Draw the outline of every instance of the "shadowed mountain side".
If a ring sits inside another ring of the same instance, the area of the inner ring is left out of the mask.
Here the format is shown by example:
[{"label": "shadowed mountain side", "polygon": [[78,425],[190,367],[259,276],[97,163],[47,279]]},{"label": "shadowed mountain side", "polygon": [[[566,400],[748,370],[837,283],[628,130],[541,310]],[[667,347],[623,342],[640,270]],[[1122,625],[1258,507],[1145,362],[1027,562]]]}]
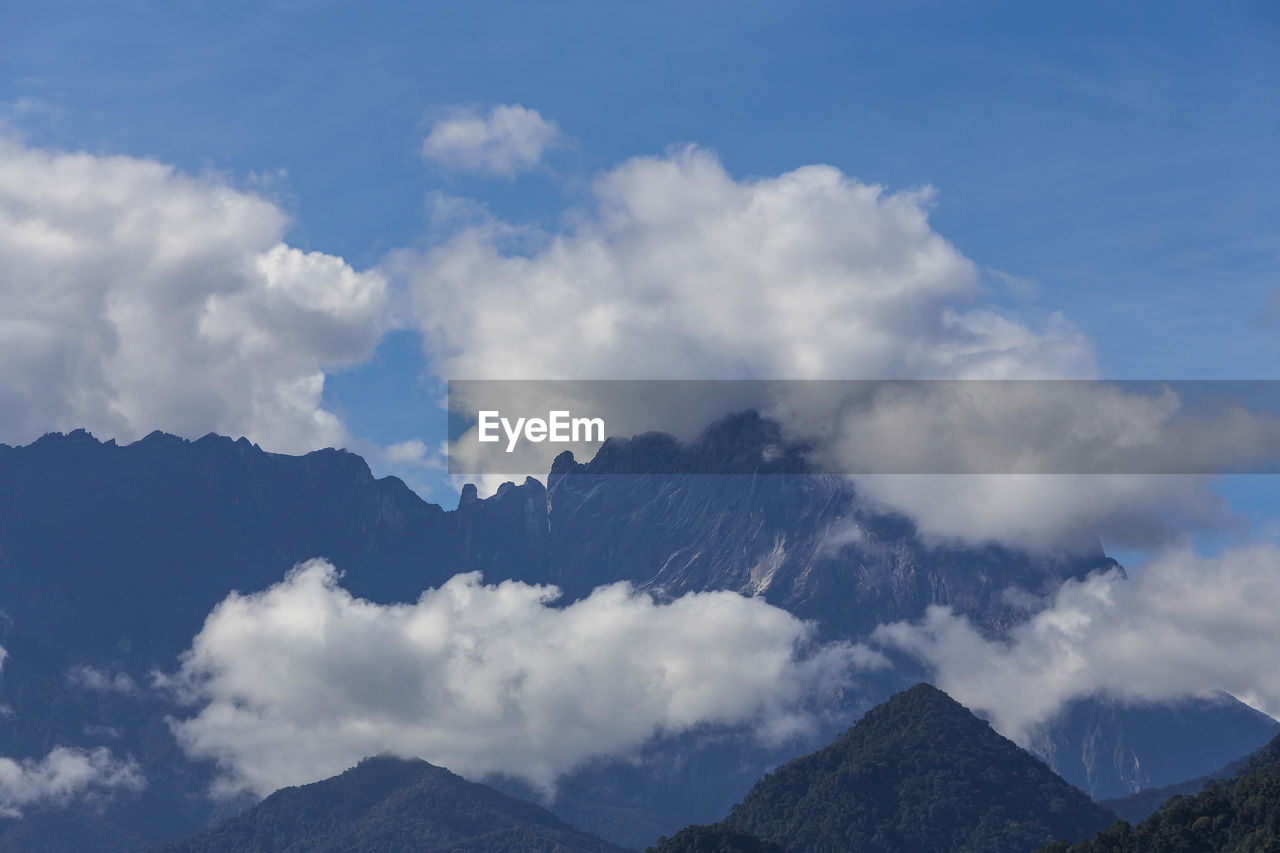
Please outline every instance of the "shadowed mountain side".
[{"label": "shadowed mountain side", "polygon": [[1280,762],[1280,736],[1277,736],[1261,748],[1232,762],[1212,773],[1182,782],[1157,788],[1146,789],[1127,796],[1102,801],[1100,804],[1112,810],[1122,819],[1134,825],[1159,810],[1164,802],[1175,796],[1194,796],[1213,782],[1230,782],[1244,773],[1251,772]]},{"label": "shadowed mountain side", "polygon": [[[189,759],[179,747],[165,720],[188,709],[166,692],[152,690],[118,672],[91,668],[57,649],[0,622],[0,644],[5,652],[0,678],[0,756],[11,762],[0,781],[0,804],[21,812],[21,816],[0,815],[0,853],[86,853],[133,853],[161,840],[178,839],[249,804],[252,800],[213,801],[206,795],[215,772],[211,763]],[[124,784],[97,784],[93,782],[126,768]],[[43,786],[47,795],[27,801],[22,789]],[[95,773],[82,765],[86,756],[107,754],[93,763],[100,769]],[[47,757],[64,750],[60,769],[48,766]]]},{"label": "shadowed mountain side", "polygon": [[324,450],[297,457],[266,453],[252,444],[211,435],[194,442],[158,433],[125,447],[99,442],[81,430],[67,435],[51,434],[24,448],[0,447],[0,602],[19,628],[90,660],[122,661],[138,676],[153,666],[168,668],[198,630],[209,611],[233,589],[254,592],[280,580],[294,563],[322,555],[345,572],[344,583],[353,593],[380,601],[411,600],[460,571],[482,569],[495,578],[539,578],[542,548],[537,531],[522,523],[531,504],[545,517],[545,496],[537,481],[453,513],[423,501],[397,478],[374,479],[362,458],[344,451]]},{"label": "shadowed mountain side", "polygon": [[[488,579],[556,583],[571,601],[601,584],[624,579],[669,596],[692,590],[726,589],[756,595],[820,624],[827,636],[850,636],[887,621],[919,617],[930,603],[949,604],[995,631],[1023,615],[1002,596],[1008,586],[1046,592],[1066,578],[1114,565],[1094,542],[1081,544],[1081,556],[1067,560],[1035,559],[1003,548],[928,548],[904,517],[868,514],[842,478],[795,474],[755,475],[777,441],[776,427],[750,412],[726,419],[688,448],[660,435],[610,443],[585,467],[561,458],[550,476],[550,494],[537,480],[505,485],[484,501],[468,490],[454,512],[423,501],[396,478],[375,479],[360,456],[330,449],[295,457],[267,453],[246,441],[210,436],[191,442],[157,432],[127,447],[98,441],[83,431],[50,435],[20,449],[0,445],[0,600],[19,628],[87,659],[124,662],[136,676],[155,666],[168,668],[198,630],[208,612],[232,590],[255,591],[279,581],[296,562],[325,557],[343,571],[345,588],[378,602],[410,600],[459,572],[481,570]],[[610,465],[643,466],[643,458],[663,459],[683,453],[696,471],[700,459],[720,455],[745,476],[610,475]]]},{"label": "shadowed mountain side", "polygon": [[1229,781],[1211,781],[1197,794],[1190,796],[1176,795],[1164,802],[1157,811],[1136,825],[1121,821],[1086,841],[1074,845],[1056,844],[1045,847],[1042,853],[1206,853],[1280,853],[1280,736],[1244,761],[1237,775]]},{"label": "shadowed mountain side", "polygon": [[1147,788],[1170,785],[1218,771],[1230,756],[1244,756],[1268,742],[1280,729],[1279,722],[1224,693],[1212,698],[1188,698],[1161,704],[1124,703],[1104,697],[1073,701],[1033,739],[1029,747],[1062,776],[1097,800],[1121,797]]}]

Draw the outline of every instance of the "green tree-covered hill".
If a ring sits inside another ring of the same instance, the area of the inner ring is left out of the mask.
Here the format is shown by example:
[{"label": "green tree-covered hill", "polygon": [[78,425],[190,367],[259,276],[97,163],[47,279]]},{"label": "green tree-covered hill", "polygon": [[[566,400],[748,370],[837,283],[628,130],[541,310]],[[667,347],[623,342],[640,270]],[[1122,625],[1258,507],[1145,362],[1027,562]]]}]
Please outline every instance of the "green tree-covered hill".
[{"label": "green tree-covered hill", "polygon": [[606,853],[619,849],[572,828],[541,807],[472,782],[426,762],[381,756],[367,759],[341,775],[309,785],[283,789],[238,816],[180,842],[155,848],[155,853],[384,853],[395,850],[428,853]]},{"label": "green tree-covered hill", "polygon": [[656,847],[650,847],[645,853],[786,853],[786,849],[775,843],[762,840],[741,830],[721,823],[709,825],[695,825],[687,827],[670,838],[660,838]]},{"label": "green tree-covered hill", "polygon": [[1054,840],[1083,838],[1112,823],[1116,818],[941,691],[924,683],[896,695],[870,712],[826,748],[786,764],[760,781],[724,822],[797,852],[845,851],[909,853],[1024,853]]}]

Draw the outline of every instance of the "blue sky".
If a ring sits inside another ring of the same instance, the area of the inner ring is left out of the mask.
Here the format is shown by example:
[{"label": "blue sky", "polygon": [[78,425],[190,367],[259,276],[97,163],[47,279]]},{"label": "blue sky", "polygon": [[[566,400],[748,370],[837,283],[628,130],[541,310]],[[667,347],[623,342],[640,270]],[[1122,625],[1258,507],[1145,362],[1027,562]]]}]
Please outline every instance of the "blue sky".
[{"label": "blue sky", "polygon": [[[25,444],[47,431],[87,427],[100,437],[131,441],[159,428],[194,439],[212,430],[292,453],[343,443],[446,507],[458,494],[432,454],[447,430],[438,401],[441,378],[563,378],[583,366],[632,378],[730,376],[798,378],[1030,375],[1155,379],[1280,378],[1280,6],[1269,0],[1038,3],[1026,2],[424,2],[54,0],[7,3],[0,12],[0,443]],[[1275,715],[1280,703],[1275,655],[1280,587],[1280,476],[1236,476],[1209,483],[1191,478],[893,478],[856,484],[862,496],[913,517],[922,536],[1050,550],[1100,539],[1133,574],[1065,584],[1041,614],[997,643],[938,611],[915,628],[914,649],[962,703],[1035,715],[1096,691],[1151,700],[1222,688]],[[277,641],[257,606],[357,608],[320,562],[210,618],[205,662],[259,667],[265,650],[306,659],[280,658],[261,703],[209,692],[210,709],[242,714],[222,755],[239,756],[263,790],[307,780],[265,775],[299,763],[290,721],[350,730],[348,707],[318,721],[312,688],[383,657],[410,607],[374,608],[313,648]],[[547,672],[593,688],[661,659],[645,641],[583,642],[538,617],[495,627],[466,610],[432,615],[527,663],[550,636]],[[578,623],[641,628],[689,657],[700,690],[727,671],[716,649],[743,661],[793,646],[798,623],[779,612],[772,632],[718,604],[717,631],[671,607],[649,608],[670,627],[603,614]],[[435,133],[496,115],[519,104],[525,133],[561,131],[523,167],[495,175],[465,167],[466,144],[423,152]],[[460,705],[439,712],[443,752],[422,753],[420,709],[390,709],[374,749],[362,730],[351,759],[395,745],[458,770],[489,771],[488,756],[449,752],[485,715]],[[1064,396],[1049,412],[1067,426],[1144,427],[1148,409]],[[417,606],[500,594],[494,613],[546,609],[539,591],[507,585],[461,596],[428,593]],[[395,642],[394,672],[434,672],[433,656]],[[504,711],[510,740],[490,737],[507,769],[529,726]],[[908,418],[890,418],[878,438],[911,451]],[[1158,451],[1198,447],[1151,421]],[[628,718],[651,713],[627,691],[608,691]],[[733,713],[758,704],[726,681],[722,697]],[[858,528],[833,526],[823,548],[857,540]],[[595,659],[601,646],[637,652],[636,660]],[[534,698],[526,710],[536,731],[551,731]],[[268,738],[251,718],[254,706],[270,711]],[[442,197],[466,215],[441,224]]]},{"label": "blue sky", "polygon": [[[1049,9],[1042,4],[639,3],[69,3],[57,2],[9,8],[0,37],[0,99],[7,126],[34,146],[153,158],[189,172],[218,172],[233,184],[275,198],[292,216],[289,244],[341,256],[359,270],[378,264],[389,250],[432,240],[427,198],[434,190],[479,201],[502,219],[552,228],[587,195],[590,177],[627,159],[690,141],[714,150],[732,176],[776,175],[809,163],[829,163],[862,180],[902,190],[931,184],[938,192],[931,225],[981,268],[991,301],[1027,313],[1061,311],[1094,342],[1104,377],[1271,377],[1280,352],[1280,157],[1280,10],[1268,3],[1079,3]],[[513,179],[459,175],[424,162],[418,150],[434,121],[460,106],[484,110],[496,104],[521,104],[558,123],[570,141],[540,169]],[[329,377],[325,397],[357,436],[380,444],[443,432],[426,378],[433,374],[412,334],[392,333],[369,363]],[[1256,507],[1260,486],[1254,482],[1241,495]],[[1007,288],[1001,273],[1032,284]]]}]

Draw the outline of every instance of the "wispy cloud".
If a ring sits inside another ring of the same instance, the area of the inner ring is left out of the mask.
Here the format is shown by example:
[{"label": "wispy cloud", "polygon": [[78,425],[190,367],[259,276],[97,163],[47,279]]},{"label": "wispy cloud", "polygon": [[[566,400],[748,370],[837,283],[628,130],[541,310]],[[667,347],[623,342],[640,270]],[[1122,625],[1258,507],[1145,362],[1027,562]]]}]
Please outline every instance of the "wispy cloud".
[{"label": "wispy cloud", "polygon": [[517,104],[494,106],[486,115],[470,109],[456,109],[450,116],[435,123],[422,145],[421,152],[426,159],[448,169],[489,174],[509,178],[538,166],[548,152],[565,144],[566,138],[557,124],[544,118],[536,111]]},{"label": "wispy cloud", "polygon": [[64,805],[78,798],[95,794],[105,794],[117,789],[140,790],[145,784],[141,771],[132,759],[117,759],[105,746],[90,750],[61,746],[53,748],[44,758],[16,760],[0,756],[0,817],[22,817],[22,809],[36,805],[55,804]]}]

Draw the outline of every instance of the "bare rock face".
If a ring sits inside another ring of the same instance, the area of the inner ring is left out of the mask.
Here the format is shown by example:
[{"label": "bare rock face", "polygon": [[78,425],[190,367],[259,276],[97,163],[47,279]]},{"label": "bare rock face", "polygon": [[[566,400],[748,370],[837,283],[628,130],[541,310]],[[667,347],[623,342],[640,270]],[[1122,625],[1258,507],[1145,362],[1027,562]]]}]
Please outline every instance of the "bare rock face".
[{"label": "bare rock face", "polygon": [[[550,515],[549,579],[574,597],[605,581],[624,580],[665,595],[708,589],[726,589],[757,596],[819,624],[826,636],[859,637],[883,622],[919,618],[930,604],[945,604],[973,618],[989,632],[999,633],[1023,615],[1004,593],[1008,588],[1047,593],[1065,579],[1116,566],[1096,541],[1080,543],[1070,558],[1034,556],[997,546],[969,547],[925,544],[909,519],[864,508],[846,478],[806,473],[800,450],[782,446],[776,426],[750,412],[721,421],[695,444],[684,448],[660,434],[609,442],[591,462],[578,465],[567,453],[557,459],[548,480]],[[697,472],[728,470],[739,472],[734,477]]]},{"label": "bare rock face", "polygon": [[1059,774],[1097,800],[1121,797],[1151,788],[1157,788],[1218,772],[1227,761],[1250,753],[1273,738],[1280,726],[1276,721],[1224,693],[1209,698],[1189,698],[1169,703],[1125,704],[1111,698],[1099,697],[1073,702],[1035,736],[1029,747]]}]

